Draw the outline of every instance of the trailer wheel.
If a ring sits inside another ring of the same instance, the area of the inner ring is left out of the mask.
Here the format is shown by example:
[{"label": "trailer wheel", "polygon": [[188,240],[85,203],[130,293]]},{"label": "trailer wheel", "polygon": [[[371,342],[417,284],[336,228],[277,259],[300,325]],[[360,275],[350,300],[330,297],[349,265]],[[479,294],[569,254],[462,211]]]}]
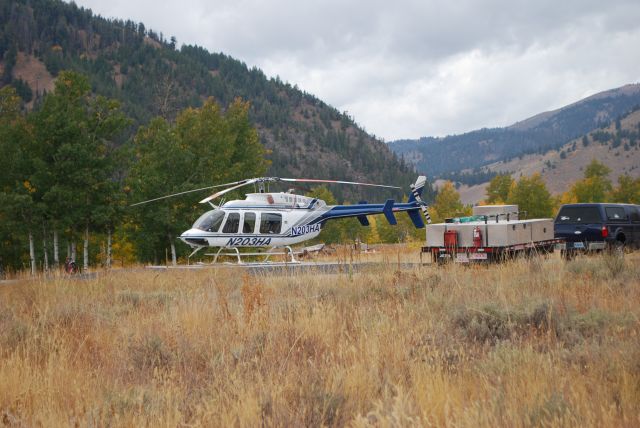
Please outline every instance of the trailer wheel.
[{"label": "trailer wheel", "polygon": [[448,262],[449,258],[445,257],[440,257],[440,254],[437,254],[433,257],[435,257],[436,263],[438,266],[442,266],[446,264]]}]

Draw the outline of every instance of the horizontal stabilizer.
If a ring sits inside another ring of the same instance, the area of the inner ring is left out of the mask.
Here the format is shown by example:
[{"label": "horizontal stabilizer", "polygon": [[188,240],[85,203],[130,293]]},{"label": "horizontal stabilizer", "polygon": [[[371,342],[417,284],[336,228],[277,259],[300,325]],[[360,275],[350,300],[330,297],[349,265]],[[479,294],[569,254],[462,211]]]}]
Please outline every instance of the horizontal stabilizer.
[{"label": "horizontal stabilizer", "polygon": [[369,226],[370,224],[366,216],[364,215],[360,215],[356,217],[362,226]]},{"label": "horizontal stabilizer", "polygon": [[383,213],[385,216],[390,225],[396,225],[397,221],[393,213],[393,206],[395,202],[393,199],[390,199],[385,202],[383,209]]}]

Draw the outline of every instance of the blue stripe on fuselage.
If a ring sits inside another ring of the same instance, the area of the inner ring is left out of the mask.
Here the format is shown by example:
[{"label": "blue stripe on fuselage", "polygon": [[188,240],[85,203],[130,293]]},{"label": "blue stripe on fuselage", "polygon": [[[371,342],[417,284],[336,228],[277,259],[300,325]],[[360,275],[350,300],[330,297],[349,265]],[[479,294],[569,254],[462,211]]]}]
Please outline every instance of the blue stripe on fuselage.
[{"label": "blue stripe on fuselage", "polygon": [[[350,217],[356,217],[360,215],[370,215],[383,214],[384,210],[385,204],[363,204],[361,205],[340,205],[334,206],[319,216],[310,221],[308,224],[314,224],[331,219]],[[394,212],[400,212],[418,208],[420,207],[417,203],[413,202],[414,203],[394,203],[392,210]]]}]

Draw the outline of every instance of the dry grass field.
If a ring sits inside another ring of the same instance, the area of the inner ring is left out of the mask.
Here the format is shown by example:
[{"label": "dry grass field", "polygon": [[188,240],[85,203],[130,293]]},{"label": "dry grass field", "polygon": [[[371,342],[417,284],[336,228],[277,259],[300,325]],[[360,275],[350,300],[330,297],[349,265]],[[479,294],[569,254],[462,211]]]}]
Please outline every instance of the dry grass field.
[{"label": "dry grass field", "polygon": [[398,249],[375,255],[384,262],[377,268],[356,274],[346,267],[341,274],[326,275],[315,272],[297,276],[247,276],[236,270],[110,272],[88,281],[65,278],[26,280],[0,286],[0,422],[10,426],[452,426],[640,426],[640,256],[634,253],[623,259],[599,256],[563,262],[557,255],[487,267],[429,266],[407,270],[397,270]]}]

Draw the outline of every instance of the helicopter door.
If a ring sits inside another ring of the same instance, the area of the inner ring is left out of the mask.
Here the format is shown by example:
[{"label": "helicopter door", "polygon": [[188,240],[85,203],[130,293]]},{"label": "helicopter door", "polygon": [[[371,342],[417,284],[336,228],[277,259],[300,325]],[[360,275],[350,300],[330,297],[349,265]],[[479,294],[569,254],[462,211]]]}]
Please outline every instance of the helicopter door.
[{"label": "helicopter door", "polygon": [[222,233],[238,233],[240,221],[240,214],[238,213],[233,212],[228,214],[225,224],[223,228]]},{"label": "helicopter door", "polygon": [[255,230],[256,216],[256,214],[252,212],[245,212],[244,214],[242,232],[244,234],[253,234]]},{"label": "helicopter door", "polygon": [[282,220],[282,215],[277,213],[261,213],[260,234],[280,234],[281,230]]}]

